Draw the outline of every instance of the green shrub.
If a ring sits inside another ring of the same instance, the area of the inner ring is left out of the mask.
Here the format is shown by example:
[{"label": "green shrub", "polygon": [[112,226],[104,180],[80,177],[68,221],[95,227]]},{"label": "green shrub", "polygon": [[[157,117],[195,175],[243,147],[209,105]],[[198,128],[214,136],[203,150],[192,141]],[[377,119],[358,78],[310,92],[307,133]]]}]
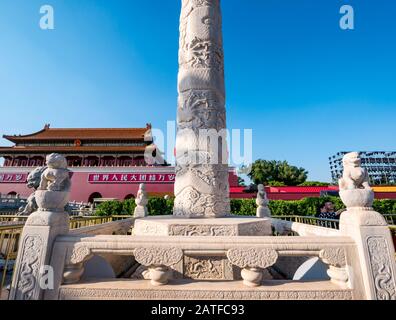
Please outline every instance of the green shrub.
[{"label": "green shrub", "polygon": [[134,210],[136,206],[135,201],[135,199],[129,199],[122,202],[123,205],[121,214],[124,215],[132,215],[134,214]]},{"label": "green shrub", "polygon": [[[133,215],[136,206],[135,199],[130,199],[122,201],[110,201],[101,203],[97,208],[96,215],[100,216],[123,215]],[[149,215],[173,215],[173,207],[174,199],[172,198],[168,199],[160,198],[149,198],[148,209]]]},{"label": "green shrub", "polygon": [[148,211],[149,215],[171,215],[173,214],[173,210],[174,200],[173,198],[168,199],[162,198],[149,198],[148,206]]},{"label": "green shrub", "polygon": [[308,187],[317,186],[315,187],[321,186],[319,187],[324,186],[328,186],[331,184],[326,182],[312,181],[307,181],[303,183],[298,186],[307,187]]},{"label": "green shrub", "polygon": [[[319,198],[305,198],[301,200],[292,201],[276,200],[269,201],[269,207],[273,216],[286,216],[290,215],[307,216],[315,216],[326,201],[334,202],[336,211],[345,208],[340,198],[336,197],[323,197]],[[100,204],[97,209],[96,214],[100,216],[121,215],[133,215],[136,204],[133,199],[122,201],[111,201]],[[163,198],[149,198],[148,209],[149,215],[173,215],[174,198],[165,199]],[[231,213],[235,215],[248,216],[255,216],[257,207],[254,199],[231,199]],[[382,199],[384,200],[375,200],[373,206],[375,210],[382,214],[396,214],[396,200]]]},{"label": "green shrub", "polygon": [[101,216],[121,215],[123,211],[123,202],[117,201],[108,201],[100,204],[98,206],[96,210],[96,215]]},{"label": "green shrub", "polygon": [[396,214],[396,202],[395,200],[385,199],[381,199],[379,200],[375,200],[373,206],[375,210],[375,211],[379,212],[383,214]]}]

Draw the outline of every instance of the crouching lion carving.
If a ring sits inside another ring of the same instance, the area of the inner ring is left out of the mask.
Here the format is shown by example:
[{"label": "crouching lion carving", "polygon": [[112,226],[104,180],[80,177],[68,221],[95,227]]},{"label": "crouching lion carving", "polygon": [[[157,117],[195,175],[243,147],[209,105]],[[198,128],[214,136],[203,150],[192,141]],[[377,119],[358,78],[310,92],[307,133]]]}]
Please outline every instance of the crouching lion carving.
[{"label": "crouching lion carving", "polygon": [[28,197],[26,206],[19,209],[18,215],[29,215],[34,212],[38,210],[38,206],[36,202],[35,195],[36,190],[40,187],[41,177],[42,173],[48,168],[45,166],[43,167],[39,167],[35,168],[32,172],[30,172],[27,178],[27,187],[34,190],[30,196]]},{"label": "crouching lion carving", "polygon": [[46,161],[47,167],[44,171],[41,176],[41,180],[40,185],[38,189],[42,190],[65,192],[69,191],[71,186],[70,179],[70,174],[67,168],[67,161],[65,157],[59,154],[54,153],[47,156]]},{"label": "crouching lion carving", "polygon": [[71,186],[70,177],[70,173],[67,167],[67,161],[63,155],[53,153],[46,157],[46,166],[36,168],[31,172],[29,174],[27,178],[27,187],[35,190],[28,198],[26,206],[19,209],[18,215],[29,215],[38,210],[39,208],[37,201],[37,195],[38,191],[53,191],[68,192]]},{"label": "crouching lion carving", "polygon": [[358,152],[347,153],[343,158],[343,164],[344,168],[343,177],[339,181],[340,190],[345,190],[364,189],[371,190],[369,183],[369,178],[368,173],[366,169],[361,167],[361,160],[360,156]]}]

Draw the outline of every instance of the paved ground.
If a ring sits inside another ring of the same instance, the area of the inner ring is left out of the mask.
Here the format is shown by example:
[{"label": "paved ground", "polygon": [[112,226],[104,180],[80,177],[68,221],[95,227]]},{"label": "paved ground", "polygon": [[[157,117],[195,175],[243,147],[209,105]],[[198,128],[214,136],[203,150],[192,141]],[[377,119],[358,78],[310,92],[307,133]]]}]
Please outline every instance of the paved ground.
[{"label": "paved ground", "polygon": [[[6,276],[4,285],[2,290],[0,294],[0,300],[7,300],[9,291],[5,289],[5,288],[11,284],[12,278],[12,273],[10,272],[8,272]],[[1,276],[2,274],[2,272],[0,272]]]},{"label": "paved ground", "polygon": [[7,300],[8,298],[8,293],[10,293],[6,290],[2,290],[1,294],[0,295],[0,300]]}]

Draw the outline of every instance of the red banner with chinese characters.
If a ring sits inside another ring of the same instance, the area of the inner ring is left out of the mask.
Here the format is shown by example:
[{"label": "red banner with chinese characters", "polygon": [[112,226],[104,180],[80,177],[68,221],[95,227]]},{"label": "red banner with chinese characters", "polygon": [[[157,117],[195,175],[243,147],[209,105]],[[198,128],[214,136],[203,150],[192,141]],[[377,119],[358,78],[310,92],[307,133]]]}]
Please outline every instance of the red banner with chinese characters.
[{"label": "red banner with chinese characters", "polygon": [[26,183],[28,174],[26,173],[0,173],[0,183]]},{"label": "red banner with chinese characters", "polygon": [[148,184],[153,183],[174,183],[175,179],[175,174],[146,173],[137,173],[139,174],[133,173],[129,174],[119,173],[94,173],[88,175],[88,182],[91,183],[101,184],[102,183],[144,183]]}]

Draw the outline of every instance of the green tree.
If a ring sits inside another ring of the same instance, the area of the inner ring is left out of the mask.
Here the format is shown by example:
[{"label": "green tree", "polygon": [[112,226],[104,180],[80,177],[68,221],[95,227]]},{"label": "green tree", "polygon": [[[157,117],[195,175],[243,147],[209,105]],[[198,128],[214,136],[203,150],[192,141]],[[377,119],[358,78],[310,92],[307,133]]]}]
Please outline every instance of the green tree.
[{"label": "green tree", "polygon": [[282,187],[286,186],[286,184],[282,182],[276,181],[271,181],[273,180],[269,181],[268,180],[267,186],[276,187]]},{"label": "green tree", "polygon": [[245,180],[242,178],[238,176],[238,185],[244,187],[246,186]]},{"label": "green tree", "polygon": [[307,178],[308,172],[303,168],[299,168],[295,166],[290,165],[287,161],[269,161],[260,159],[254,162],[252,166],[250,171],[249,176],[254,182],[256,184],[272,185],[280,183],[287,186],[296,186],[305,182]]},{"label": "green tree", "polygon": [[96,215],[101,216],[121,215],[123,212],[123,202],[117,201],[108,201],[102,203],[98,206],[96,211]]},{"label": "green tree", "polygon": [[331,184],[329,183],[314,181],[307,181],[301,184],[298,185],[301,186],[306,187],[315,186],[328,186]]}]

